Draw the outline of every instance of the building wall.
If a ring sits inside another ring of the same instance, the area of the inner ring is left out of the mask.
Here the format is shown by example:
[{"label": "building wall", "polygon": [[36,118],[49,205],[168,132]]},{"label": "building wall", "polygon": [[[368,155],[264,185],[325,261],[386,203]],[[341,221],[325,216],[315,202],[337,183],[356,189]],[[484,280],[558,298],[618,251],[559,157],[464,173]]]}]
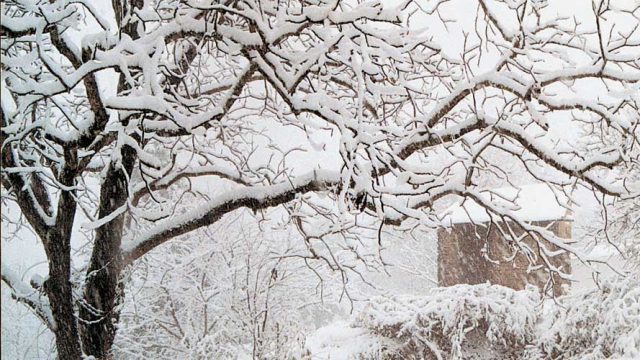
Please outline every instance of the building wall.
[{"label": "building wall", "polygon": [[[564,293],[561,285],[569,285],[568,281],[561,279],[555,274],[551,283],[549,273],[543,268],[526,273],[530,263],[521,252],[512,258],[514,250],[512,240],[503,238],[495,224],[490,226],[487,222],[484,227],[468,223],[454,225],[452,228],[438,230],[438,278],[439,286],[449,286],[457,284],[476,284],[488,282],[505,286],[518,290],[523,289],[528,283],[537,286],[541,289],[552,290],[556,296]],[[555,222],[534,222],[539,226],[548,226],[559,237],[567,239],[571,237],[571,223],[567,221],[557,221]],[[565,253],[551,258],[551,263],[557,267],[561,266],[565,273],[571,273],[570,255]],[[523,240],[536,254],[538,249],[536,242],[529,235]],[[522,229],[512,223],[511,227],[518,236],[524,233]],[[547,249],[558,250],[556,246],[547,242]],[[536,263],[541,264],[541,259],[537,258]]]}]

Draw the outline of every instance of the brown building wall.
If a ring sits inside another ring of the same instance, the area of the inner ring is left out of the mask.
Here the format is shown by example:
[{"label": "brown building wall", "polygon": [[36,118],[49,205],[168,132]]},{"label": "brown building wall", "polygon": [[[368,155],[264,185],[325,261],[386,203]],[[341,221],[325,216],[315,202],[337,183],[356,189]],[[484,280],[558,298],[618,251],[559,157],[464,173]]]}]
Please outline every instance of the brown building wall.
[{"label": "brown building wall", "polygon": [[[454,225],[451,229],[439,229],[438,234],[438,281],[440,286],[449,286],[457,284],[476,284],[488,282],[505,286],[521,291],[527,284],[537,285],[540,289],[545,289],[549,280],[549,273],[544,268],[527,273],[529,263],[525,255],[519,253],[510,261],[515,248],[510,244],[511,240],[504,239],[494,223],[490,229],[487,223],[485,227],[468,223]],[[571,238],[571,223],[567,221],[557,221],[555,222],[538,222],[532,223],[539,226],[546,226],[560,238]],[[570,258],[567,253],[551,258],[551,263],[557,267],[561,266],[565,273],[571,273]],[[556,296],[562,294],[562,285],[569,283],[554,275],[553,291]],[[538,248],[536,242],[528,236],[523,240],[536,253]],[[525,232],[517,226],[510,225],[518,236]],[[547,242],[547,248],[557,250],[556,246]],[[538,258],[536,264],[542,264],[542,260]]]}]

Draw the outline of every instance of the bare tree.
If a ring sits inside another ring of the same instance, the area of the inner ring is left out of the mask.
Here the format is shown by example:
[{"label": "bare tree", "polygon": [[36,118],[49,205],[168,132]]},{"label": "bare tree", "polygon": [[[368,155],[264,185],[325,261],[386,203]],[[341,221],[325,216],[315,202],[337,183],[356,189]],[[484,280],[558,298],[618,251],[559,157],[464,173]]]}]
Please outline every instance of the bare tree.
[{"label": "bare tree", "polygon": [[[48,257],[49,273],[45,281],[27,284],[3,265],[2,278],[14,291],[15,298],[30,307],[55,334],[58,357],[77,360],[83,353],[101,359],[110,357],[123,292],[120,278],[124,268],[165,242],[212,224],[226,214],[244,207],[256,211],[288,203],[289,219],[303,235],[308,251],[302,259],[325,261],[338,272],[358,269],[333,256],[327,236],[344,235],[343,248],[357,255],[361,248],[356,229],[365,224],[369,232],[407,220],[428,226],[439,226],[434,204],[449,197],[468,197],[486,208],[494,219],[515,222],[538,240],[544,238],[565,251],[580,253],[571,245],[543,229],[518,220],[512,206],[483,195],[487,191],[476,179],[487,175],[509,183],[511,179],[486,153],[493,150],[518,160],[530,177],[563,191],[579,185],[610,196],[636,196],[639,189],[616,170],[637,162],[639,110],[638,9],[627,9],[607,1],[595,2],[588,21],[560,17],[542,1],[476,1],[471,23],[453,17],[449,1],[404,2],[393,8],[377,2],[248,0],[242,1],[112,0],[113,22],[90,1],[4,1],[2,5],[2,200],[17,202],[24,220],[37,235]],[[313,165],[304,173],[290,161],[301,150],[323,149],[334,158],[331,170]],[[71,243],[81,228],[88,237],[91,253],[87,266],[73,272]],[[548,259],[557,254],[540,241],[535,249],[516,239],[514,249],[556,273]],[[463,34],[457,53],[442,50],[456,30]],[[207,193],[197,189],[197,178],[219,190]],[[92,24],[99,28],[95,34],[83,35]],[[164,191],[186,183],[186,191]],[[417,21],[429,26],[418,31]]]}]

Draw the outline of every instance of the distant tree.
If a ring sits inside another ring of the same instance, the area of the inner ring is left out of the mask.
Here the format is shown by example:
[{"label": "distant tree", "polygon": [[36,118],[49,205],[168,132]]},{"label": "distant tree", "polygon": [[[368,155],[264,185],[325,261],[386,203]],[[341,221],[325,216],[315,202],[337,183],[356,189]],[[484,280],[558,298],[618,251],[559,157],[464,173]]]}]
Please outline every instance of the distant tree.
[{"label": "distant tree", "polygon": [[[452,197],[469,197],[488,209],[495,220],[507,219],[526,229],[536,240],[547,239],[565,251],[576,252],[572,245],[513,216],[513,208],[483,196],[477,177],[489,175],[509,184],[511,175],[486,153],[494,150],[521,163],[528,176],[564,192],[579,185],[613,197],[638,195],[637,183],[629,183],[619,170],[639,161],[631,150],[638,147],[640,65],[636,56],[639,38],[637,9],[625,9],[608,1],[596,2],[588,23],[560,17],[542,1],[465,1],[473,20],[456,19],[448,1],[404,2],[393,8],[380,2],[247,0],[243,1],[112,0],[110,12],[95,8],[97,3],[84,0],[37,1],[9,0],[2,2],[1,42],[2,46],[2,197],[18,205],[23,219],[40,239],[48,260],[48,277],[27,284],[3,264],[2,279],[13,291],[13,297],[33,310],[55,335],[58,358],[79,359],[84,354],[109,359],[124,295],[121,279],[124,269],[158,246],[207,226],[239,208],[259,211],[287,203],[287,220],[301,232],[307,250],[302,259],[324,262],[338,272],[358,271],[358,267],[333,254],[333,250],[347,251],[364,263],[358,230],[375,235],[383,225],[397,225],[406,220],[429,226],[439,226],[435,202]],[[548,259],[556,254],[539,241],[535,249],[516,239],[515,249],[555,273]],[[86,233],[89,262],[74,271],[71,241]],[[302,150],[333,158],[332,169],[320,168],[321,157],[306,157],[318,162],[304,166],[294,160]],[[456,54],[442,50],[456,32],[463,34]],[[327,236],[342,236],[340,245],[329,243]],[[209,191],[198,189],[198,183],[207,183]]]},{"label": "distant tree", "polygon": [[214,226],[194,232],[188,241],[176,242],[141,259],[129,273],[130,278],[127,282],[128,295],[124,301],[119,328],[114,346],[118,359],[170,359],[181,358],[198,359],[251,357],[257,359],[301,359],[305,336],[340,313],[336,294],[341,291],[340,281],[331,281],[331,274],[323,263],[310,264],[300,255],[306,251],[304,244],[292,228],[272,228],[276,225],[273,221],[265,222],[263,230],[247,210],[227,216]]}]

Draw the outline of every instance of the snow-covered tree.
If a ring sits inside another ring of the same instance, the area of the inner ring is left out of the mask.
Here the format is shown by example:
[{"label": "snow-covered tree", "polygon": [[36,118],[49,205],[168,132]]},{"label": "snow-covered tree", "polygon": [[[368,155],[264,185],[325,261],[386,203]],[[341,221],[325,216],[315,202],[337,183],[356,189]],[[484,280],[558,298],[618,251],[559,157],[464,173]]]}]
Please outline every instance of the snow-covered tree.
[{"label": "snow-covered tree", "polygon": [[[504,171],[496,152],[518,164],[530,179],[546,183],[559,192],[582,186],[613,197],[638,195],[638,185],[622,176],[624,168],[639,161],[631,150],[638,145],[640,63],[636,55],[640,36],[637,10],[622,1],[588,2],[588,18],[562,17],[544,1],[464,1],[465,12],[454,11],[455,1],[382,3],[351,0],[236,0],[113,0],[110,5],[83,0],[38,1],[10,0],[2,2],[1,46],[2,50],[2,201],[18,204],[23,224],[2,220],[10,227],[28,226],[37,236],[48,258],[48,277],[24,283],[21,276],[3,265],[1,278],[13,291],[13,297],[33,310],[55,335],[58,357],[76,360],[84,354],[100,359],[109,358],[125,293],[121,279],[126,269],[156,247],[214,223],[227,214],[244,207],[256,212],[286,204],[284,220],[298,228],[306,250],[299,259],[322,262],[339,273],[357,273],[359,264],[367,266],[372,257],[361,243],[361,235],[382,238],[382,227],[409,222],[423,226],[439,226],[436,202],[454,197],[474,199],[497,219],[523,227],[536,241],[544,238],[561,249],[552,251],[540,240],[534,248],[514,238],[514,251],[524,253],[533,266],[546,266],[550,272],[559,272],[548,259],[562,252],[571,252],[588,262],[574,246],[543,229],[519,220],[508,200],[482,195],[489,190],[477,179],[489,177],[511,184],[513,171]],[[72,256],[72,242],[86,242],[87,258]]]},{"label": "snow-covered tree", "polygon": [[[212,359],[250,358],[257,359],[298,359],[302,357],[306,335],[342,312],[338,302],[342,282],[331,280],[332,274],[323,263],[309,263],[297,255],[305,252],[304,243],[291,227],[282,227],[271,221],[259,224],[248,211],[240,211],[224,218],[214,226],[193,233],[189,240],[174,243],[156,250],[143,258],[130,270],[120,322],[114,345],[117,358],[122,359]],[[210,239],[217,239],[213,245]]]}]

